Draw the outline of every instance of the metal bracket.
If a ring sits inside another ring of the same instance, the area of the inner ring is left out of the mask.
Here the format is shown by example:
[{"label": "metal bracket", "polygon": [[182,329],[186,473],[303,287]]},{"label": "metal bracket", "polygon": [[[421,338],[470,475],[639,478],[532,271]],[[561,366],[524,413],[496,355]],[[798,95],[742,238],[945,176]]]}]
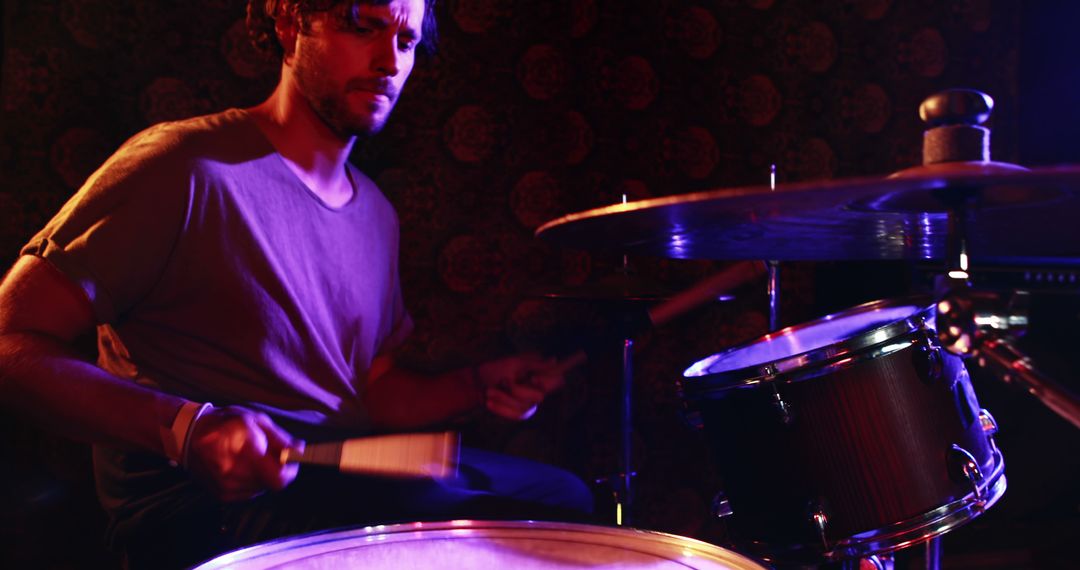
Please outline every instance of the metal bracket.
[{"label": "metal bracket", "polygon": [[971,453],[958,445],[953,444],[949,452],[948,460],[951,473],[959,475],[970,484],[977,504],[985,504],[986,500],[986,493],[982,486],[985,477],[980,468],[977,461]]}]

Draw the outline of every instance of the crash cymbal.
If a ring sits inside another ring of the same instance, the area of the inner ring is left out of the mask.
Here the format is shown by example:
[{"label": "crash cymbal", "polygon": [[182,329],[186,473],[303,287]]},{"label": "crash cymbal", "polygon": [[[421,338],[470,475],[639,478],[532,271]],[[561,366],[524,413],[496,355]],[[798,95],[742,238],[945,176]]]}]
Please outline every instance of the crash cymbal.
[{"label": "crash cymbal", "polygon": [[955,163],[940,167],[920,167],[891,178],[861,178],[782,185],[774,190],[759,186],[721,189],[631,202],[571,214],[545,224],[537,230],[537,237],[562,246],[676,258],[699,259],[851,260],[944,259],[949,243],[950,216],[963,217],[969,257],[975,262],[1001,262],[1080,263],[1080,166],[1069,166],[1029,170],[992,163]]}]

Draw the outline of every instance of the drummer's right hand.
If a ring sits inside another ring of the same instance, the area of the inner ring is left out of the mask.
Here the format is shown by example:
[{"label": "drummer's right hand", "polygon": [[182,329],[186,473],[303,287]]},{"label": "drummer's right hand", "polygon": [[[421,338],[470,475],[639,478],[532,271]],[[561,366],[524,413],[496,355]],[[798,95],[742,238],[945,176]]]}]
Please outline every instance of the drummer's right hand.
[{"label": "drummer's right hand", "polygon": [[270,490],[281,490],[296,478],[298,464],[283,464],[280,459],[282,450],[288,448],[303,450],[304,442],[295,439],[263,413],[236,406],[221,408],[213,408],[197,420],[191,431],[187,460],[187,467],[194,477],[209,488],[221,501],[238,501],[252,498]]}]

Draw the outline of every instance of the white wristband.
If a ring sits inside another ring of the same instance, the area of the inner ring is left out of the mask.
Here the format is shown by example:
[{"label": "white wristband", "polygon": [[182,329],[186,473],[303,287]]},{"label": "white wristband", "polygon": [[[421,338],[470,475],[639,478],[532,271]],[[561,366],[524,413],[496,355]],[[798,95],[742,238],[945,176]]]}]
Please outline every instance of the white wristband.
[{"label": "white wristband", "polygon": [[166,455],[172,463],[186,467],[188,452],[190,445],[190,436],[196,421],[214,406],[208,403],[186,402],[181,406],[168,431],[162,430],[163,449]]}]

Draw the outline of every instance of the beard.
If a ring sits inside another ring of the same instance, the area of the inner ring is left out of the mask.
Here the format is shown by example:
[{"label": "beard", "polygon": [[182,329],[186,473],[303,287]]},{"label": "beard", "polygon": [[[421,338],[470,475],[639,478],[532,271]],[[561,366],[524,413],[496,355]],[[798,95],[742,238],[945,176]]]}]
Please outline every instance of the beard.
[{"label": "beard", "polygon": [[300,52],[295,62],[293,72],[298,88],[313,110],[326,126],[343,139],[354,137],[367,138],[381,131],[397,100],[397,92],[387,93],[390,99],[388,108],[373,102],[364,103],[363,107],[359,109],[351,108],[347,99],[350,91],[356,89],[385,89],[385,85],[380,81],[366,82],[359,80],[351,81],[343,85],[335,82],[323,71],[325,64],[320,62],[320,58],[309,50]]}]

